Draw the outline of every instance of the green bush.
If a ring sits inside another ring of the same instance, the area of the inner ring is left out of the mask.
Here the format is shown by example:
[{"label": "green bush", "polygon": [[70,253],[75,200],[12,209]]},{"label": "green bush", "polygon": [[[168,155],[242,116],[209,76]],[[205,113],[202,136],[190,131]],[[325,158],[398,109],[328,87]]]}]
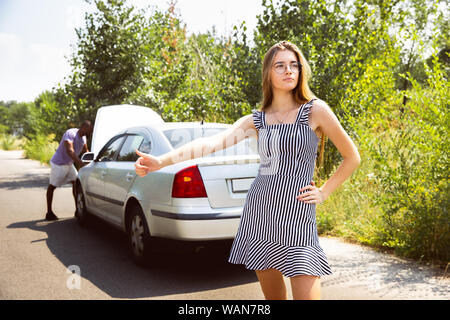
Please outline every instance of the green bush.
[{"label": "green bush", "polygon": [[317,207],[317,224],[319,234],[336,236],[369,245],[379,247],[383,245],[379,242],[380,235],[380,231],[383,227],[382,210],[374,204],[374,198],[378,191],[378,186],[376,185],[372,168],[374,164],[367,158],[365,153],[361,153],[361,163],[357,171],[336,190],[332,193],[328,199]]},{"label": "green bush", "polygon": [[24,141],[25,140],[21,139],[9,134],[1,134],[0,132],[0,149],[5,150],[17,150],[22,148]]},{"label": "green bush", "polygon": [[[353,88],[349,89],[342,104],[353,106],[346,119],[362,159],[360,166],[353,175],[319,207],[317,216],[319,232],[348,238],[379,247],[391,248],[400,256],[446,263],[450,257],[450,218],[448,212],[450,206],[449,199],[448,159],[450,142],[448,132],[449,115],[448,111],[449,87],[439,64],[435,58],[432,71],[425,68],[428,78],[428,84],[420,84],[410,77],[408,79],[414,87],[406,92],[398,91],[391,85],[393,80],[391,69],[385,68],[383,64],[374,64]],[[404,94],[408,97],[407,102],[403,103]]]},{"label": "green bush", "polygon": [[15,148],[15,140],[13,136],[9,135],[1,135],[0,138],[0,149],[5,150],[14,150]]},{"label": "green bush", "polygon": [[24,145],[25,157],[31,159],[38,160],[42,163],[49,164],[50,160],[58,147],[58,143],[54,140],[55,136],[54,134],[46,135],[41,134],[37,134],[31,139],[27,139]]},{"label": "green bush", "polygon": [[436,59],[433,70],[426,70],[428,81],[427,87],[423,87],[410,77],[413,87],[408,93],[409,100],[404,107],[404,111],[398,115],[397,121],[381,135],[377,147],[372,149],[371,153],[376,161],[377,181],[383,191],[377,198],[376,203],[382,206],[386,228],[384,235],[384,244],[394,248],[399,253],[409,257],[430,260],[448,261],[450,257],[450,218],[448,213],[449,203],[449,148],[450,144],[448,132],[449,114],[448,110],[449,86]]}]

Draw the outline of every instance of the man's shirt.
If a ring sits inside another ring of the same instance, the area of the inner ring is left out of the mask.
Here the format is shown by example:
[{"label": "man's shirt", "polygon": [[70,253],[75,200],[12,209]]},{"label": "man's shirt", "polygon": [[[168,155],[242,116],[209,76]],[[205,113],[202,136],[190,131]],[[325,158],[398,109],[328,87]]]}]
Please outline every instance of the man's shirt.
[{"label": "man's shirt", "polygon": [[79,130],[78,128],[73,128],[69,129],[65,132],[57,149],[51,160],[54,164],[58,165],[62,165],[73,164],[74,162],[73,160],[67,152],[66,148],[63,141],[69,141],[73,143],[75,154],[79,155],[87,141],[85,136],[81,137],[77,134]]}]

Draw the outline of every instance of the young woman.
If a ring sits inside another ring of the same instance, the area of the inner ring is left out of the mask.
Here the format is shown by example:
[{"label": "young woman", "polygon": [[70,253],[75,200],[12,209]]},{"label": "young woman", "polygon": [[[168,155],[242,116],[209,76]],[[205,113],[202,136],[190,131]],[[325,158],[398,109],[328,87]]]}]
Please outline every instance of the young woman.
[{"label": "young woman", "polygon": [[[248,191],[239,227],[231,249],[229,263],[244,264],[246,268],[255,271],[266,299],[287,299],[284,277],[290,277],[293,299],[320,299],[320,276],[332,274],[326,257],[319,244],[315,216],[316,205],[321,203],[353,173],[360,163],[360,157],[356,147],[341,125],[333,112],[325,102],[314,97],[307,84],[311,73],[308,63],[296,45],[283,40],[269,49],[264,58],[263,67],[263,99],[261,109],[239,119],[227,130],[214,136],[195,140],[177,149],[158,157],[136,151],[140,157],[135,164],[136,173],[141,176],[169,165],[211,153],[228,147],[252,135],[257,135],[260,164],[257,176]],[[312,181],[318,144],[327,135],[342,155],[343,161],[334,174],[319,189]]]}]

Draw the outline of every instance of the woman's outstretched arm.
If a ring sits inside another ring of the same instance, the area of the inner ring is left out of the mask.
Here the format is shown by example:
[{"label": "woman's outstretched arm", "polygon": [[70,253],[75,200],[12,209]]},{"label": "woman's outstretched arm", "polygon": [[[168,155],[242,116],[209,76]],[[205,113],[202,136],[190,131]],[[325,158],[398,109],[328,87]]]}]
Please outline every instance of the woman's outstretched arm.
[{"label": "woman's outstretched arm", "polygon": [[135,151],[140,157],[135,164],[135,171],[140,176],[144,176],[148,173],[176,163],[196,158],[203,157],[236,144],[245,138],[256,135],[256,130],[253,123],[252,115],[250,114],[239,118],[231,127],[224,131],[215,135],[209,137],[196,139],[178,148],[158,157],[143,153],[137,150]]}]

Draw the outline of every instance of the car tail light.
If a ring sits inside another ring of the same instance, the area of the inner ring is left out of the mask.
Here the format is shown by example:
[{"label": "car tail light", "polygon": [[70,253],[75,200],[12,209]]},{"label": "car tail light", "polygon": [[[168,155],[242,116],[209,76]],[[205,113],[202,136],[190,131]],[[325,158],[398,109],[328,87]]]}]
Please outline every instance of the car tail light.
[{"label": "car tail light", "polygon": [[176,173],[174,180],[172,191],[172,197],[177,198],[188,198],[207,197],[206,191],[199,171],[197,166],[195,165],[186,168]]}]

